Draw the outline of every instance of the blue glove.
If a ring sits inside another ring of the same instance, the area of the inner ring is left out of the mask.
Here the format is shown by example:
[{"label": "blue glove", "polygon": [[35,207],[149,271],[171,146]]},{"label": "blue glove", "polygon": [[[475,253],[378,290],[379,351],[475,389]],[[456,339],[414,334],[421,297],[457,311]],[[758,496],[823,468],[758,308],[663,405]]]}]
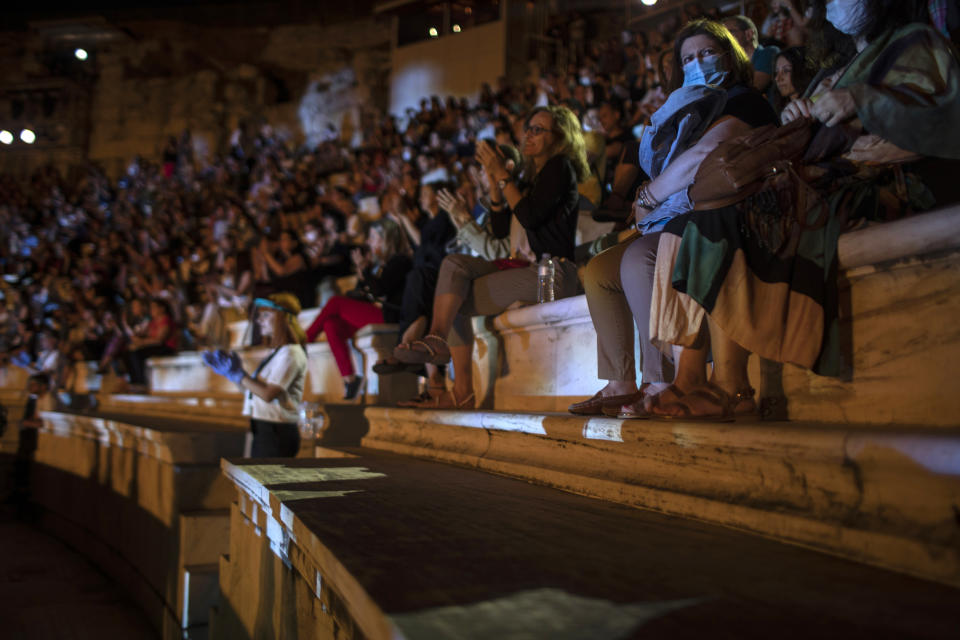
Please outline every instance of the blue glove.
[{"label": "blue glove", "polygon": [[19,367],[24,368],[28,367],[30,365],[31,361],[30,355],[25,351],[22,351],[17,354],[11,359],[11,363]]},{"label": "blue glove", "polygon": [[204,364],[212,369],[218,374],[223,376],[235,383],[239,384],[246,375],[239,357],[235,352],[227,353],[222,350],[204,352],[201,357]]}]

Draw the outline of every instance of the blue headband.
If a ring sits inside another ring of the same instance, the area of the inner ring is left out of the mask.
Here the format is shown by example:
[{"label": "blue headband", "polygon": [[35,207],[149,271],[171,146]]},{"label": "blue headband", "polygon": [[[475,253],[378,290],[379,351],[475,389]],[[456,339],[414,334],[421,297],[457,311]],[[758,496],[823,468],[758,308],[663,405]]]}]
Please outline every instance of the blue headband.
[{"label": "blue headband", "polygon": [[291,315],[296,316],[294,312],[289,309],[278,304],[268,299],[260,298],[256,298],[253,304],[257,307],[266,307],[287,313]]}]

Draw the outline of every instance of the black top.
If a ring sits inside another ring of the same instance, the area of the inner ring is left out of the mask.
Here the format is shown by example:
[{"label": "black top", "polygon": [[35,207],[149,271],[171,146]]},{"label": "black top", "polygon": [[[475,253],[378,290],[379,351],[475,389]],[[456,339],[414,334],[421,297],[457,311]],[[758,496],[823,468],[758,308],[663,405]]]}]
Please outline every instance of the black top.
[{"label": "black top", "polygon": [[727,99],[726,104],[719,117],[732,116],[755,128],[769,124],[779,124],[779,119],[774,109],[761,93],[752,87],[743,85],[735,85],[727,90]]},{"label": "black top", "polygon": [[421,229],[421,236],[420,243],[414,254],[414,265],[418,267],[425,266],[431,266],[438,269],[447,252],[447,243],[456,236],[456,229],[447,214],[442,211],[438,211],[437,215],[427,221]]},{"label": "black top", "polygon": [[[556,155],[549,159],[534,180],[530,188],[512,211],[526,231],[530,246],[538,260],[546,253],[558,258],[574,259],[575,234],[577,226],[579,197],[576,175],[572,162],[565,155]],[[497,238],[509,237],[511,211],[508,207],[500,211],[491,211],[491,228]]]},{"label": "black top", "polygon": [[362,280],[358,284],[358,288],[363,290],[382,303],[382,309],[385,323],[398,323],[406,276],[414,264],[409,256],[402,254],[397,254],[389,259],[380,271],[369,268],[364,271]]}]

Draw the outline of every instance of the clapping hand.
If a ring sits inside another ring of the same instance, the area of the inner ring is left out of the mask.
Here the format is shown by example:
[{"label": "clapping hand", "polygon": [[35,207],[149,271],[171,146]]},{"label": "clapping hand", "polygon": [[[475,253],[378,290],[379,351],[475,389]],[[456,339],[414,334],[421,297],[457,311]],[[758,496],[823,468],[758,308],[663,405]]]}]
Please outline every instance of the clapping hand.
[{"label": "clapping hand", "polygon": [[453,194],[447,189],[440,189],[437,193],[437,200],[440,208],[447,212],[452,222],[457,228],[461,227],[472,219],[470,214],[467,209],[465,199],[459,194]]},{"label": "clapping hand", "polygon": [[370,266],[370,260],[369,258],[362,248],[356,247],[351,252],[351,260],[355,270],[358,275],[362,275],[366,268]]},{"label": "clapping hand", "polygon": [[22,368],[26,368],[30,366],[31,359],[29,354],[25,351],[21,351],[12,358],[10,362],[16,366]]},{"label": "clapping hand", "polygon": [[499,148],[487,141],[482,141],[476,148],[475,158],[484,168],[491,180],[500,180],[509,177],[508,171],[505,160]]},{"label": "clapping hand", "polygon": [[218,374],[237,384],[247,375],[243,368],[239,355],[235,352],[228,353],[219,349],[215,351],[204,351],[201,357],[204,364],[209,367]]}]

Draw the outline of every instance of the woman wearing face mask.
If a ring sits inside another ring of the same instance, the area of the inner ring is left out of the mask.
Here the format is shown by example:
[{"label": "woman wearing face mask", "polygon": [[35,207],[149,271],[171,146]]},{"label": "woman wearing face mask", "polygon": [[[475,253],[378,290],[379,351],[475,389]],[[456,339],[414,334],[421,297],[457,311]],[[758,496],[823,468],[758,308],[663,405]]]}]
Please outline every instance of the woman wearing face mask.
[{"label": "woman wearing face mask", "polygon": [[[776,115],[760,93],[752,87],[753,69],[742,48],[721,23],[702,19],[688,24],[678,35],[674,44],[671,84],[673,90],[665,104],[655,113],[640,142],[640,165],[653,179],[640,186],[634,212],[642,236],[607,250],[590,261],[583,279],[589,308],[598,336],[598,377],[609,382],[590,399],[570,405],[570,412],[581,415],[601,414],[639,416],[644,415],[643,398],[662,389],[671,378],[672,364],[650,343],[648,326],[653,274],[660,231],[669,220],[693,209],[686,193],[702,160],[721,142],[757,127],[776,122]],[[633,318],[638,329],[642,359],[642,384],[638,389],[635,376]],[[677,385],[696,385],[700,379],[678,380]]]},{"label": "woman wearing face mask", "polygon": [[[838,344],[837,246],[839,234],[851,219],[886,220],[932,206],[934,199],[923,183],[931,187],[939,204],[960,200],[956,179],[956,160],[960,159],[960,64],[951,45],[929,26],[911,22],[918,7],[910,0],[820,0],[814,3],[818,32],[824,32],[823,17],[839,31],[853,38],[857,52],[853,60],[822,81],[809,96],[790,103],[783,112],[784,123],[806,117],[814,132],[803,163],[793,167],[816,192],[801,199],[798,185],[783,181],[733,206],[685,215],[667,224],[660,242],[651,326],[654,341],[692,346],[707,324],[715,364],[710,382],[679,393],[649,410],[669,417],[728,420],[750,409],[752,392],[746,372],[749,352],[780,362],[791,362],[825,375],[838,375],[845,370]],[[935,183],[942,176],[947,191]],[[799,202],[810,203],[800,211]]]},{"label": "woman wearing face mask", "polygon": [[297,424],[299,405],[302,399],[307,365],[305,349],[306,338],[297,318],[301,310],[298,300],[291,293],[278,293],[254,300],[255,316],[263,342],[270,352],[252,374],[246,373],[238,353],[220,350],[203,352],[202,357],[204,364],[242,388],[245,393],[243,415],[250,416],[250,426],[253,436],[251,456],[255,458],[270,457],[295,457],[300,447],[300,436]]}]

